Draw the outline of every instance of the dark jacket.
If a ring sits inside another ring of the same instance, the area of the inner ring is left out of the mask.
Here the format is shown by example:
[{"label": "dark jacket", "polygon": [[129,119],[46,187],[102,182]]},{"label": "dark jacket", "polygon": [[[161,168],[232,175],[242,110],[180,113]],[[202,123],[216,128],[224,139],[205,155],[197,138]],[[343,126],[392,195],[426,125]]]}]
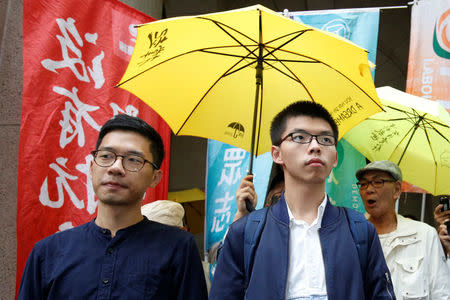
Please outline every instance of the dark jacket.
[{"label": "dark jacket", "polygon": [[96,225],[94,221],[50,236],[37,243],[30,254],[22,279],[18,299],[23,300],[53,299],[58,300],[67,299],[94,300],[135,300],[139,299],[166,300],[207,300],[207,292],[204,274],[200,256],[192,235],[178,228],[157,223],[144,218],[141,222],[126,228],[118,230],[114,238],[111,237],[111,232]]},{"label": "dark jacket", "polygon": [[[265,226],[261,235],[261,239],[255,254],[251,278],[247,289],[245,288],[244,249],[244,231],[247,217],[241,218],[230,226],[218,263],[211,288],[210,299],[267,299],[273,300],[286,298],[286,288],[289,258],[289,219],[284,194],[279,202],[269,209]],[[364,283],[356,247],[346,218],[343,209],[332,205],[328,201],[325,209],[319,234],[321,242],[325,271],[328,300],[395,299],[389,272],[383,254],[377,233],[373,225],[368,222],[368,256],[366,276],[366,282]]]}]

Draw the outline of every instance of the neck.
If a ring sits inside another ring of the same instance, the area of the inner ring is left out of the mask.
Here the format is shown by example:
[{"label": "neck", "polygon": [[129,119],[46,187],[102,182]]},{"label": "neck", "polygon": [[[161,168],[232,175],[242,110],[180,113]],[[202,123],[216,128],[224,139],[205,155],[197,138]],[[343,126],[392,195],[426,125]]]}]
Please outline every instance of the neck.
[{"label": "neck", "polygon": [[285,186],[285,197],[287,204],[293,215],[295,219],[304,221],[310,224],[317,218],[317,210],[322,202],[325,195],[325,182],[321,183],[313,184],[310,183],[306,184],[300,184],[291,180],[286,177]]},{"label": "neck", "polygon": [[395,212],[393,213],[388,213],[381,216],[377,217],[370,216],[368,219],[375,227],[377,231],[378,234],[386,234],[395,231],[397,228],[397,218]]},{"label": "neck", "polygon": [[140,202],[138,203],[139,205],[127,206],[123,205],[123,206],[105,204],[99,201],[98,204],[98,211],[97,216],[95,222],[99,227],[107,229],[111,231],[112,238],[114,237],[118,230],[131,226],[139,222],[143,219],[140,208]]}]

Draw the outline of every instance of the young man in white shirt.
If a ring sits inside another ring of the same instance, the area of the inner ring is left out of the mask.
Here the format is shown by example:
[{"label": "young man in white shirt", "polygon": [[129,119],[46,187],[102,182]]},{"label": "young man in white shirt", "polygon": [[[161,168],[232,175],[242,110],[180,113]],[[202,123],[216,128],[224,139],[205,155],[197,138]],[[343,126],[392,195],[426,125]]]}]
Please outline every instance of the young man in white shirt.
[{"label": "young man in white shirt", "polygon": [[[388,271],[374,227],[360,215],[360,219],[366,226],[365,239],[367,254],[363,269],[345,210],[331,205],[325,193],[325,180],[337,163],[336,145],[339,129],[328,111],[319,104],[306,101],[301,101],[290,105],[278,114],[271,124],[272,154],[273,161],[282,167],[285,180],[285,189],[279,201],[268,209],[263,229],[254,255],[249,281],[246,277],[246,267],[244,263],[245,243],[244,239],[248,215],[241,218],[230,226],[223,248],[220,255],[211,290],[210,299],[323,299],[395,299]],[[240,187],[249,192],[248,185]]]}]

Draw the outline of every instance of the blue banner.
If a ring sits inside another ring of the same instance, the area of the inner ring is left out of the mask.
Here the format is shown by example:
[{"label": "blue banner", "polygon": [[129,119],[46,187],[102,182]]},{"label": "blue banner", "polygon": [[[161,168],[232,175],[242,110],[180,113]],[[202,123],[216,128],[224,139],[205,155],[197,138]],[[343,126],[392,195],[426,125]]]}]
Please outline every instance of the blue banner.
[{"label": "blue banner", "polygon": [[[290,13],[290,16],[295,20],[314,27],[339,35],[368,50],[368,59],[375,64],[376,58],[377,45],[379,21],[379,9],[356,9],[354,10],[335,10],[308,12],[298,12]],[[366,165],[366,158],[355,149],[345,140],[341,139],[337,144],[338,158],[338,166],[334,168],[326,182],[326,190],[333,204],[352,208],[361,212],[365,211],[356,183],[356,179],[354,175],[358,169]],[[372,70],[372,76],[374,79],[374,70]]]},{"label": "blue banner", "polygon": [[[232,222],[237,209],[235,195],[241,180],[247,173],[249,166],[250,153],[246,151],[214,140],[208,140],[208,145],[206,189],[206,209],[205,232],[205,249],[208,250],[216,243],[221,241],[228,227]],[[263,206],[272,164],[271,153],[266,153],[257,157],[254,161],[254,183],[258,199],[257,209]]]},{"label": "blue banner", "polygon": [[[308,12],[294,12],[289,14],[294,20],[325,31],[331,32],[347,39],[367,50],[368,50],[368,57],[371,62],[375,64],[376,60],[379,20],[379,9],[370,8],[368,9],[356,9],[352,10],[348,9],[342,10],[332,10]],[[374,77],[374,70],[372,70],[372,77]]]}]

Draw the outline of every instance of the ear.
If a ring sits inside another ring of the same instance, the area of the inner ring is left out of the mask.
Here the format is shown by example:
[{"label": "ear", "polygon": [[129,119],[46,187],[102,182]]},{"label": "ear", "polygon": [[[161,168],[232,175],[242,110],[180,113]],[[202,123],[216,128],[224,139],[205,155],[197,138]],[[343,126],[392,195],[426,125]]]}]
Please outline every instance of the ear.
[{"label": "ear", "polygon": [[153,188],[161,181],[162,177],[163,171],[159,169],[160,170],[156,170],[153,172],[151,184],[150,182],[149,186],[151,188]]},{"label": "ear", "polygon": [[396,201],[400,196],[402,191],[401,192],[401,187],[402,183],[398,181],[396,183],[395,181],[395,186],[394,195]]},{"label": "ear", "polygon": [[338,162],[338,153],[336,150],[336,154],[335,161],[333,164],[333,168],[337,166]]},{"label": "ear", "polygon": [[271,150],[272,160],[273,158],[274,163],[281,165],[283,164],[283,161],[281,153],[280,148],[279,146],[272,145]]},{"label": "ear", "polygon": [[91,160],[89,170],[89,177],[91,180],[92,182],[92,178],[93,166],[94,162],[95,161]]}]

